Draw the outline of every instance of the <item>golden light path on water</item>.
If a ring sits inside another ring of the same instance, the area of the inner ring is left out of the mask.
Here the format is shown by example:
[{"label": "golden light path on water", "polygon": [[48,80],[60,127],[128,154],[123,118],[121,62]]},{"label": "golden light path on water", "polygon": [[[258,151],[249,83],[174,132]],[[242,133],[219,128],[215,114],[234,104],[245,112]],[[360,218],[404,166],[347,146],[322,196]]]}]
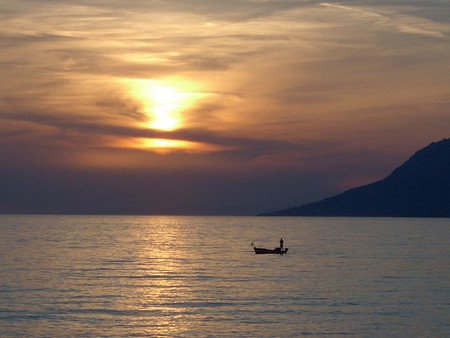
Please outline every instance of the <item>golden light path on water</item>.
[{"label": "golden light path on water", "polygon": [[[448,274],[449,240],[447,219],[381,218],[289,218],[282,221],[269,217],[158,216],[0,215],[0,239],[2,311],[0,337],[131,337],[253,337],[256,331],[258,337],[328,336],[381,337],[448,337]],[[254,255],[250,242],[267,247],[276,245],[281,234],[290,250],[287,255]]]},{"label": "golden light path on water", "polygon": [[[195,236],[189,238],[188,224],[173,222],[171,217],[156,217],[153,227],[141,227],[140,240],[141,250],[137,252],[139,256],[136,276],[140,276],[144,278],[136,278],[136,294],[132,295],[133,299],[139,298],[139,311],[162,314],[152,325],[151,333],[156,335],[167,336],[177,335],[190,330],[194,327],[193,322],[202,318],[201,314],[195,312],[195,303],[200,301],[194,294],[195,285],[185,282],[189,280],[195,282],[197,275],[201,273],[201,267],[193,263],[196,254],[188,249],[191,242],[195,242],[199,239]],[[184,310],[184,306],[193,307],[193,313],[189,314]],[[142,219],[144,225],[146,219]]]}]

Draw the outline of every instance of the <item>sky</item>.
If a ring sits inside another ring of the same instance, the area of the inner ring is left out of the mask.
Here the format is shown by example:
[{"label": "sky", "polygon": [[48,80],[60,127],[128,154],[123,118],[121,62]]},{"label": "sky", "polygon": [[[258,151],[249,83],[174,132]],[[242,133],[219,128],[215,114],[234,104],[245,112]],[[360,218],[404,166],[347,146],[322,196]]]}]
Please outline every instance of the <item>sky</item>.
[{"label": "sky", "polygon": [[300,205],[334,195],[348,189],[384,178],[421,148],[450,135],[450,2],[446,0],[364,0],[344,1],[272,0],[57,0],[0,0],[0,213],[178,214],[183,215],[251,215]]}]

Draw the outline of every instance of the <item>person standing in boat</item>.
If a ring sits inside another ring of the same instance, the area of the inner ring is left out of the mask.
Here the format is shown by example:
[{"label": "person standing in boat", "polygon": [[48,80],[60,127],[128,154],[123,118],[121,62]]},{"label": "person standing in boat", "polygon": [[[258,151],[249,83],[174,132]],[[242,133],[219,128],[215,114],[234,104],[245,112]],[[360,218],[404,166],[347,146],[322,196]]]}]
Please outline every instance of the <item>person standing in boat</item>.
[{"label": "person standing in boat", "polygon": [[284,242],[282,238],[280,238],[280,250],[283,251],[283,250],[284,246],[283,248]]}]

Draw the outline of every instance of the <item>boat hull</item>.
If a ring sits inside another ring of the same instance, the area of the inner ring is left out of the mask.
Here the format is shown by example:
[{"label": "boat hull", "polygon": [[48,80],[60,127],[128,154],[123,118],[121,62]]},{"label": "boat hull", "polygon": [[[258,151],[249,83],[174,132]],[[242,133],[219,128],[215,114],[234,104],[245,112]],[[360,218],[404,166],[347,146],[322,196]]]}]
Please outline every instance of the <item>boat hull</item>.
[{"label": "boat hull", "polygon": [[258,248],[254,247],[255,254],[285,254],[288,252],[288,248],[281,250],[280,248],[272,249]]}]

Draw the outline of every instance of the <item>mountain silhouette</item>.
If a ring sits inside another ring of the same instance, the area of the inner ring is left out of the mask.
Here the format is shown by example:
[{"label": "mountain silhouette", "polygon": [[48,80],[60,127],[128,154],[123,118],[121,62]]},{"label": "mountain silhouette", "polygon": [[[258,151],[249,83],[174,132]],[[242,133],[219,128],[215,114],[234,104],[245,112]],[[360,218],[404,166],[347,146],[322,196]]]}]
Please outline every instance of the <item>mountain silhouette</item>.
[{"label": "mountain silhouette", "polygon": [[450,217],[450,139],[444,139],[438,142],[434,142],[417,152],[413,156],[384,179],[374,183],[351,189],[340,194],[317,202],[307,204],[297,207],[266,213],[260,216],[350,216],[373,217]]}]

